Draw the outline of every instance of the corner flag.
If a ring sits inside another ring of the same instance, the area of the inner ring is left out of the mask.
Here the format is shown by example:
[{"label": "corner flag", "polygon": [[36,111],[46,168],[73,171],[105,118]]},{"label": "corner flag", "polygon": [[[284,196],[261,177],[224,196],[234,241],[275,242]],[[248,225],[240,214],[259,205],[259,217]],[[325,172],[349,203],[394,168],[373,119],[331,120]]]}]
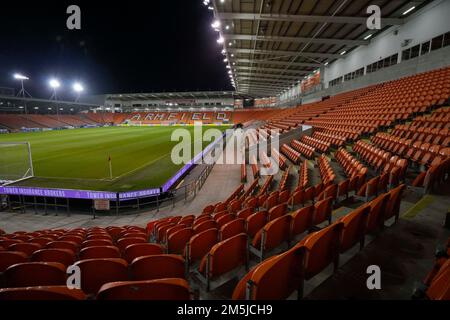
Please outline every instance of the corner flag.
[{"label": "corner flag", "polygon": [[109,165],[110,177],[111,181],[113,179],[112,166],[112,161],[111,156],[109,156],[108,161]]}]

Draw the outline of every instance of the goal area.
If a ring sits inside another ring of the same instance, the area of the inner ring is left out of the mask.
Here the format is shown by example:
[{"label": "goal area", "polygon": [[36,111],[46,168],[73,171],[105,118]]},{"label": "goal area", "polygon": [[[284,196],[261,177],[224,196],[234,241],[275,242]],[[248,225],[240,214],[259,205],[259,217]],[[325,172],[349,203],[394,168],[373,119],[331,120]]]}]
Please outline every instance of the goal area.
[{"label": "goal area", "polygon": [[31,149],[29,142],[0,142],[0,185],[9,184],[31,178],[34,176]]}]

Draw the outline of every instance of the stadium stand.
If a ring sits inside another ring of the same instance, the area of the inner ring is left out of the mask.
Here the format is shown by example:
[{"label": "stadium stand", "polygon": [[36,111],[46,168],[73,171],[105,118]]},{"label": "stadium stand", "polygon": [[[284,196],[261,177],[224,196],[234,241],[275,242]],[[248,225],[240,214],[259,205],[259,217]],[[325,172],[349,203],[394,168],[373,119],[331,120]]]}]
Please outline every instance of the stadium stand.
[{"label": "stadium stand", "polygon": [[[396,76],[395,71],[374,74],[366,64],[362,66],[364,81],[350,83],[356,73],[345,76],[335,86],[332,78],[327,88],[323,77],[311,93],[287,98],[290,94],[278,93],[288,101],[277,107],[241,109],[235,100],[234,108],[215,102],[195,111],[162,111],[145,107],[136,108],[124,98],[127,112],[82,112],[70,114],[0,114],[0,126],[11,132],[33,127],[42,129],[93,126],[150,126],[191,125],[198,121],[206,125],[241,125],[248,133],[244,145],[245,163],[233,166],[237,175],[222,174],[228,180],[234,179],[231,192],[223,192],[224,185],[214,179],[209,180],[219,197],[197,196],[202,186],[193,185],[194,200],[175,201],[176,192],[161,193],[172,200],[171,206],[160,210],[158,194],[155,213],[133,217],[133,225],[123,225],[124,220],[92,221],[79,227],[47,228],[35,231],[0,231],[0,300],[163,300],[222,299],[245,300],[300,299],[321,295],[350,299],[405,297],[411,278],[407,273],[416,262],[418,272],[427,271],[415,280],[421,282],[410,298],[424,300],[450,300],[450,238],[437,251],[435,257],[427,249],[449,233],[442,226],[439,200],[448,198],[450,170],[450,67],[442,63],[432,68],[415,61]],[[252,50],[232,45],[233,55],[245,55],[250,50],[252,55],[267,56],[266,65],[300,64],[301,59],[313,54],[306,73],[316,74],[332,68],[333,62],[358,50],[340,50],[306,53],[288,46],[279,60],[266,46],[256,47]],[[395,295],[388,291],[367,292],[365,279],[355,286],[353,281],[361,281],[359,271],[384,261],[383,280],[397,288]],[[81,288],[72,291],[66,290],[67,268],[72,265],[81,268]],[[303,74],[303,70],[286,67],[272,77],[291,79],[285,70]],[[249,151],[266,141],[269,147],[256,155]],[[265,172],[276,164],[281,170],[265,177]],[[186,174],[176,181],[181,184],[192,177]],[[448,46],[447,32],[442,38],[441,47]],[[126,208],[130,210],[140,206],[139,200]],[[266,86],[262,85],[256,92],[265,95]],[[292,61],[284,61],[293,54],[301,53]],[[257,79],[265,73],[251,72]],[[279,149],[275,147],[274,138],[279,138]],[[304,89],[305,83],[300,81],[295,85]],[[395,63],[408,59],[396,56]],[[351,55],[345,63],[353,64]],[[401,45],[407,50],[407,40]],[[210,8],[217,11],[218,3]],[[189,211],[193,202],[196,210]],[[292,19],[289,13],[283,19]],[[117,193],[117,203],[122,201]]]}]

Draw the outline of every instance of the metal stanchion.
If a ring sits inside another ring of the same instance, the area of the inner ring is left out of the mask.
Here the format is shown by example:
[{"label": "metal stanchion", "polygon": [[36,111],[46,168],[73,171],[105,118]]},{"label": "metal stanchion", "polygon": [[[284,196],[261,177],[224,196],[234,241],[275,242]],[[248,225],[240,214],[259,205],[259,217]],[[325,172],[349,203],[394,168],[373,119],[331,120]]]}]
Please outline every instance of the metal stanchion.
[{"label": "metal stanchion", "polygon": [[34,203],[34,213],[37,214],[38,214],[37,207],[37,200],[36,196],[33,197]]}]

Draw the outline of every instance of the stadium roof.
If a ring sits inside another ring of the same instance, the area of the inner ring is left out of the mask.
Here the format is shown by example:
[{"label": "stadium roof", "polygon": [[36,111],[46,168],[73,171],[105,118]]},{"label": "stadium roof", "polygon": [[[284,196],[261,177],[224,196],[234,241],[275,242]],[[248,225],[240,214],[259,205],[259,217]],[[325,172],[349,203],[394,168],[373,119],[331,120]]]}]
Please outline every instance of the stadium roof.
[{"label": "stadium roof", "polygon": [[[367,28],[367,8],[371,5],[379,5],[382,13],[382,28],[403,24],[406,16],[402,14],[414,5],[417,9],[431,1],[427,0],[410,1],[406,0],[320,0],[314,1],[292,0],[257,0],[253,1],[243,0],[207,0],[214,11],[215,18],[221,22],[216,28],[223,39],[224,53],[231,68],[237,91],[244,94],[263,95],[268,96],[281,93],[328,62],[344,57],[350,51],[359,46],[368,44],[375,36],[374,31]],[[365,37],[372,33],[371,39]],[[260,85],[263,78],[265,85]]]},{"label": "stadium roof", "polygon": [[141,93],[119,94],[109,94],[106,96],[106,100],[111,100],[124,102],[139,101],[164,100],[187,99],[215,99],[238,98],[244,98],[248,96],[243,95],[239,95],[232,91],[201,91],[199,92],[175,92],[153,93]]},{"label": "stadium roof", "polygon": [[41,111],[48,112],[49,108],[55,111],[62,109],[67,112],[68,111],[77,111],[88,110],[99,107],[101,104],[95,104],[79,102],[72,101],[50,100],[33,98],[29,98],[19,97],[8,95],[0,95],[0,111],[10,112],[14,111],[18,112],[22,112],[26,110],[31,111]]}]

